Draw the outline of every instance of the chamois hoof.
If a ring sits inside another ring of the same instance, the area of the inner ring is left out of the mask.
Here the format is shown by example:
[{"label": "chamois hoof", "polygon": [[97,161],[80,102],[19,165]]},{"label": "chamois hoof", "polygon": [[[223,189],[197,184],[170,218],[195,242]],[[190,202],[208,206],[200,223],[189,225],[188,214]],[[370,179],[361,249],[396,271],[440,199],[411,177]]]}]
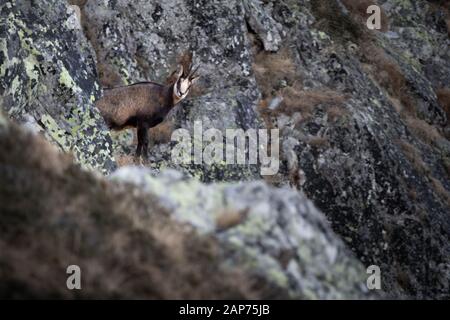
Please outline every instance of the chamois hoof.
[{"label": "chamois hoof", "polygon": [[140,165],[142,164],[141,157],[141,156],[136,154],[134,157],[134,161],[135,165]]},{"label": "chamois hoof", "polygon": [[149,161],[148,156],[144,156],[142,153],[142,155],[138,155],[136,154],[134,158],[134,163],[137,165],[144,165],[149,163]]}]

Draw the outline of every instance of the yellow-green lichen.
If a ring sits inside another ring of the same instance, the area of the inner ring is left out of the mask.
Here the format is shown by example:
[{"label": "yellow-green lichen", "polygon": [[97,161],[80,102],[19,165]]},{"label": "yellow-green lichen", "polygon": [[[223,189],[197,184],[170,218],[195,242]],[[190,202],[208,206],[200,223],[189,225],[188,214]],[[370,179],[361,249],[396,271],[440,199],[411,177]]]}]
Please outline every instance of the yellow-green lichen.
[{"label": "yellow-green lichen", "polygon": [[71,88],[74,91],[81,91],[81,90],[75,82],[72,77],[68,71],[64,66],[63,68],[62,66],[61,71],[59,78],[59,83],[67,87],[67,88]]},{"label": "yellow-green lichen", "polygon": [[265,272],[267,272],[267,277],[277,285],[283,288],[287,288],[288,286],[288,280],[286,276],[280,269],[276,268],[271,268]]},{"label": "yellow-green lichen", "polygon": [[38,81],[39,77],[39,73],[36,68],[37,68],[38,62],[36,59],[37,58],[33,55],[29,55],[24,59],[23,60],[24,65],[26,74],[29,79]]},{"label": "yellow-green lichen", "polygon": [[50,115],[46,114],[44,114],[41,118],[41,122],[42,122],[45,128],[45,133],[53,139],[63,150],[63,151],[67,152],[70,150],[71,142],[69,136],[66,135],[65,131],[60,128],[56,122]]}]

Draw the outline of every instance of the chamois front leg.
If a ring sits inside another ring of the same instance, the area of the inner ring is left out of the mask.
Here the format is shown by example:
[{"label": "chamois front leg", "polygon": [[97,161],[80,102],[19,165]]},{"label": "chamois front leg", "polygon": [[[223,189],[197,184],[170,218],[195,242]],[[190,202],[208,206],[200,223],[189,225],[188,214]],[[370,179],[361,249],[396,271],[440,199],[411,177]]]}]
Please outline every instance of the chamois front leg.
[{"label": "chamois front leg", "polygon": [[148,125],[142,122],[141,122],[139,123],[138,124],[137,130],[138,138],[138,143],[136,152],[136,156],[138,159],[142,156],[143,159],[146,160],[148,159],[148,141],[149,143],[148,134]]}]

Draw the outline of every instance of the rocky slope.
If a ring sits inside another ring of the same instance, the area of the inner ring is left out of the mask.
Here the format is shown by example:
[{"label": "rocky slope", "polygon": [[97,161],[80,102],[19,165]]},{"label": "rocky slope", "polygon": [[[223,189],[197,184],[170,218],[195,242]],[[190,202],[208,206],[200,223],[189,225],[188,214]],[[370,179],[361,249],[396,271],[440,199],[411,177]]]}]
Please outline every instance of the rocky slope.
[{"label": "rocky slope", "polygon": [[[9,151],[0,153],[0,166],[2,178],[0,189],[1,210],[0,229],[0,298],[84,298],[259,299],[299,298],[304,299],[359,299],[369,297],[365,283],[364,268],[331,230],[321,213],[302,195],[290,190],[276,190],[260,182],[238,185],[216,185],[206,186],[195,180],[184,179],[175,171],[154,178],[143,169],[132,167],[120,169],[111,176],[111,181],[82,170],[74,164],[71,158],[58,152],[41,138],[12,124],[0,113],[0,149]],[[66,267],[75,263],[82,269],[82,291],[68,291],[65,285]]]},{"label": "rocky slope", "polygon": [[[64,151],[72,150],[77,161],[86,167],[111,172],[115,167],[114,156],[119,165],[127,163],[134,146],[131,133],[110,136],[92,103],[101,95],[101,88],[151,79],[163,82],[174,67],[177,56],[186,49],[194,51],[202,77],[195,94],[176,108],[168,121],[152,131],[151,160],[146,170],[121,169],[110,178],[132,181],[156,196],[178,220],[192,224],[199,233],[214,233],[220,245],[232,248],[225,256],[241,266],[249,263],[260,277],[262,270],[271,270],[262,276],[298,297],[340,297],[359,296],[361,289],[354,291],[357,276],[342,276],[332,257],[358,271],[360,267],[346,252],[337,238],[317,225],[326,225],[317,210],[303,208],[304,194],[325,214],[333,229],[366,267],[373,264],[381,266],[383,289],[394,297],[449,298],[450,286],[450,179],[450,152],[448,115],[450,108],[449,8],[445,1],[378,0],[383,10],[382,31],[370,31],[365,27],[366,7],[376,1],[325,0],[159,1],[113,1],[103,0],[69,1],[80,7],[80,21],[74,9],[59,1],[46,0],[32,6],[21,1],[9,1],[1,6],[0,87],[1,101],[9,116],[22,122],[31,122]],[[170,160],[170,134],[174,128],[192,129],[194,120],[202,120],[204,128],[279,128],[281,133],[281,162],[279,175],[265,179],[274,186],[292,189],[272,189],[259,182],[250,182],[242,186],[229,184],[206,187],[197,182],[261,180],[258,166],[194,165],[176,166]],[[239,222],[230,229],[216,231],[214,221],[220,218],[224,209]],[[159,178],[151,178],[165,168],[173,168],[196,180],[183,180],[176,174],[164,174]],[[322,270],[326,276],[307,271],[299,274],[305,264]],[[238,198],[235,206],[228,208],[229,197]],[[289,259],[275,258],[287,251]],[[248,220],[240,221],[243,211]],[[301,225],[296,232],[290,227]]]}]

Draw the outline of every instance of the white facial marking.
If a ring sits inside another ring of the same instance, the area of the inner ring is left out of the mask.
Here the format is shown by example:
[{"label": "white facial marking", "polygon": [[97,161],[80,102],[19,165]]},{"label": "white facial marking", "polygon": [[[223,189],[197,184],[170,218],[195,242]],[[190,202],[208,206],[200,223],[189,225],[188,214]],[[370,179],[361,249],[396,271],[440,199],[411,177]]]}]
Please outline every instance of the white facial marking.
[{"label": "white facial marking", "polygon": [[188,79],[181,79],[180,88],[180,92],[182,95],[186,94],[186,93],[188,89],[190,84]]},{"label": "white facial marking", "polygon": [[192,83],[188,80],[190,79],[182,79],[180,78],[174,86],[174,93],[177,97],[180,100],[184,99],[187,95],[189,92],[189,88],[191,84]]}]

